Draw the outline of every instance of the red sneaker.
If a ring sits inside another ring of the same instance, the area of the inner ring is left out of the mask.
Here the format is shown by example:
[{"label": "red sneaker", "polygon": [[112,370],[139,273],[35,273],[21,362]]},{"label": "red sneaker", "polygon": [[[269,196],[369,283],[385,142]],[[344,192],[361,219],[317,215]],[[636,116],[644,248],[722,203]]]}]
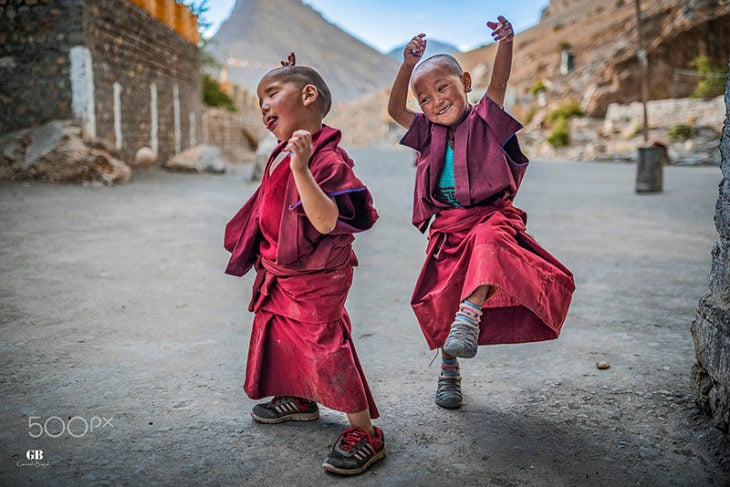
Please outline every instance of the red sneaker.
[{"label": "red sneaker", "polygon": [[288,421],[313,421],[319,419],[319,412],[317,403],[306,399],[290,396],[276,396],[270,402],[258,404],[252,409],[251,414],[254,420],[261,423],[270,424],[280,423]]},{"label": "red sneaker", "polygon": [[343,475],[355,475],[363,472],[376,462],[385,457],[385,445],[383,431],[374,426],[375,435],[370,434],[367,430],[357,426],[353,426],[346,429],[339,437],[325,461],[323,467],[327,472]]}]

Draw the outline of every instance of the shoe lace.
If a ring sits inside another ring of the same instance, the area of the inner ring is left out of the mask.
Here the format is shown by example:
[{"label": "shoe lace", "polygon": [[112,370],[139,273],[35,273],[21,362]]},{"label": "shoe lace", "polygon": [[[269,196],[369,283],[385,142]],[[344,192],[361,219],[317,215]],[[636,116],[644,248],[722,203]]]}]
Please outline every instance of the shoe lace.
[{"label": "shoe lace", "polygon": [[436,398],[439,400],[445,400],[452,401],[450,400],[461,401],[462,395],[460,384],[460,380],[456,377],[447,376],[441,375],[438,381],[438,385],[436,393]]},{"label": "shoe lace", "polygon": [[293,398],[286,396],[274,396],[269,402],[267,406],[268,407],[270,408],[278,406],[285,403],[290,402],[294,399]]},{"label": "shoe lace", "polygon": [[343,432],[340,438],[338,447],[345,452],[349,452],[357,446],[363,438],[367,438],[368,435],[369,434],[362,429],[358,427],[350,427]]},{"label": "shoe lace", "polygon": [[438,380],[438,392],[441,393],[456,392],[461,393],[459,378],[451,376],[441,375]]}]

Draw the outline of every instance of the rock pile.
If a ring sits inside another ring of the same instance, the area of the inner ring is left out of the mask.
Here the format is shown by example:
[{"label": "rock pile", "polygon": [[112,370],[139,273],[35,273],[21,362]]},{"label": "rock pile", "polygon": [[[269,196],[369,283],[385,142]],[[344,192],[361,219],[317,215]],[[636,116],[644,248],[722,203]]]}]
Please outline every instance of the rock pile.
[{"label": "rock pile", "polygon": [[23,180],[32,179],[53,182],[85,184],[100,183],[107,185],[130,182],[132,174],[130,167],[120,159],[118,150],[106,141],[89,138],[78,123],[71,121],[52,121],[42,125],[5,134],[0,137],[0,179],[9,180]]}]

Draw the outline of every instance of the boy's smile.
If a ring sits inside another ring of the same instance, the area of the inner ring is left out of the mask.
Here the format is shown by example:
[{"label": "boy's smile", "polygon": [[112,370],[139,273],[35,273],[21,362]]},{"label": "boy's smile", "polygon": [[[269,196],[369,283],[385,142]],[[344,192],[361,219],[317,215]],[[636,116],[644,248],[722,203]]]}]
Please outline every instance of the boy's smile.
[{"label": "boy's smile", "polygon": [[431,122],[446,126],[452,126],[460,122],[468,107],[467,93],[471,90],[471,81],[468,73],[464,73],[460,76],[444,66],[436,65],[416,73],[413,80],[412,88],[418,102],[424,114]]}]

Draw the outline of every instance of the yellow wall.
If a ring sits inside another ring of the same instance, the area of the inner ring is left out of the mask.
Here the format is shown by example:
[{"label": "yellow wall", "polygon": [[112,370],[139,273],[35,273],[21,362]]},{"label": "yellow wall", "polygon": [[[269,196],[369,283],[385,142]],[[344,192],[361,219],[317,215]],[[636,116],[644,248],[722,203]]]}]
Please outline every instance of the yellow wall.
[{"label": "yellow wall", "polygon": [[176,0],[129,0],[134,4],[145,10],[184,38],[197,45],[199,39],[199,35],[197,25],[197,17],[184,5],[176,2]]}]

